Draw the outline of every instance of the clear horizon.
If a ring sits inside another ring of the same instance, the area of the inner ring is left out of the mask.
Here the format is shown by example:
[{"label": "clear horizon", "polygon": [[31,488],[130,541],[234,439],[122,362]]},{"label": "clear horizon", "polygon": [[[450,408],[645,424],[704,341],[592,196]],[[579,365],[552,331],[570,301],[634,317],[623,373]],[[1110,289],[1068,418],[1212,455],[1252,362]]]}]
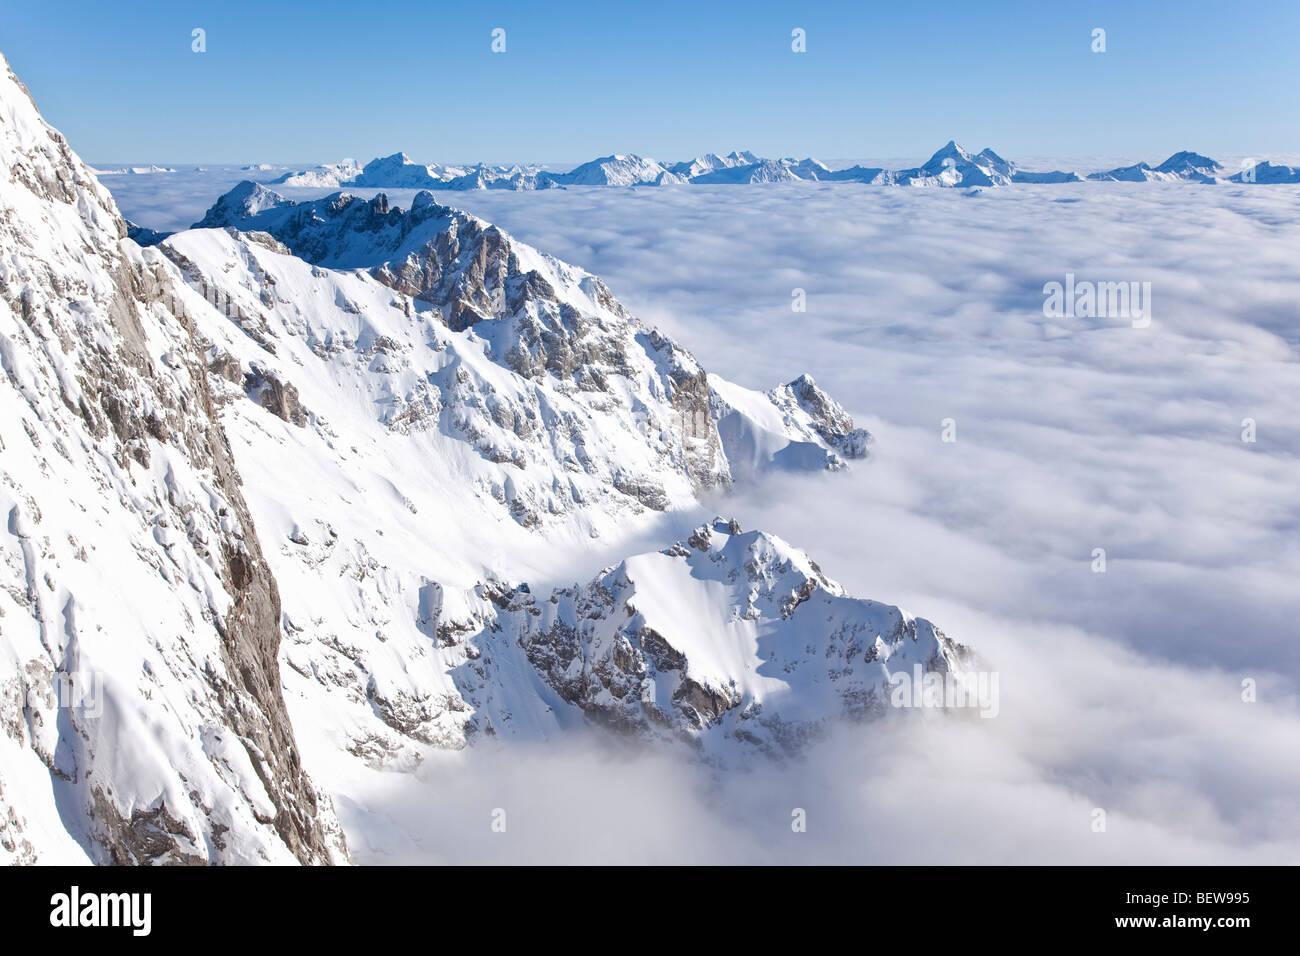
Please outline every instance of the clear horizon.
[{"label": "clear horizon", "polygon": [[[1006,157],[1086,156],[1157,163],[1181,148],[1216,155],[1285,155],[1300,152],[1300,94],[1291,46],[1300,24],[1300,7],[1282,2],[1254,4],[1249,17],[1225,15],[1221,5],[1194,0],[1175,9],[1115,3],[1039,5],[1013,0],[974,10],[869,10],[836,1],[813,11],[790,4],[751,5],[743,16],[679,5],[593,13],[579,3],[528,9],[505,3],[475,10],[402,2],[368,8],[363,29],[350,6],[322,3],[313,16],[236,1],[214,11],[196,3],[138,3],[127,13],[77,0],[55,7],[0,11],[0,49],[77,151],[98,162],[233,165],[256,163],[300,165],[405,152],[420,162],[541,162],[560,167],[619,152],[671,161],[743,148],[761,155],[825,158],[925,157],[951,138],[976,151],[988,145]],[[791,51],[793,29],[806,32],[806,53]],[[491,52],[495,28],[505,29],[505,53]],[[1105,29],[1106,52],[1092,52],[1095,28]],[[192,30],[203,29],[206,52],[193,53]]]}]

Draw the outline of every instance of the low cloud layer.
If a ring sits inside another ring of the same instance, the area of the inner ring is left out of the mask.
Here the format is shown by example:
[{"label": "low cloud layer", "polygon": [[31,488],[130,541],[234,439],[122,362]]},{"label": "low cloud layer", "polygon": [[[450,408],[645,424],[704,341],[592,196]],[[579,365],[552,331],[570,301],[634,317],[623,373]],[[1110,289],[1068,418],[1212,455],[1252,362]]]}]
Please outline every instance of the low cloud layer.
[{"label": "low cloud layer", "polygon": [[[1216,693],[1213,676],[1165,672],[1155,689],[1148,668],[1112,649],[1098,650],[1083,635],[1047,634],[1075,671],[1079,683],[1039,694],[1062,676],[1060,664],[1012,666],[1002,715],[992,720],[947,718],[923,711],[898,711],[871,725],[838,728],[800,760],[714,773],[683,752],[644,751],[595,736],[502,747],[489,743],[462,754],[437,756],[414,775],[377,775],[339,808],[360,863],[1063,863],[1237,863],[1294,861],[1300,853],[1300,830],[1291,811],[1300,775],[1296,762],[1274,759],[1294,751],[1300,720],[1252,709]],[[1151,696],[1142,714],[1126,704],[1134,693]],[[1103,809],[1105,831],[1094,827]]]}]

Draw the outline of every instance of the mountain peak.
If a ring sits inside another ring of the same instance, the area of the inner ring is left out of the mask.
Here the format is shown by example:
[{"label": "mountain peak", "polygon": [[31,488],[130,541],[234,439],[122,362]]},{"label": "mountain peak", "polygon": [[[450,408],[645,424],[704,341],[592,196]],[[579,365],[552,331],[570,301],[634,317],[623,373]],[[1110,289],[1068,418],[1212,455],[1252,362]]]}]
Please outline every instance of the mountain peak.
[{"label": "mountain peak", "polygon": [[1218,170],[1222,168],[1220,163],[1204,155],[1184,150],[1173,154],[1166,161],[1155,168],[1158,172],[1176,172],[1190,170]]},{"label": "mountain peak", "polygon": [[201,220],[195,223],[192,228],[210,228],[224,226],[231,219],[257,216],[270,210],[292,206],[293,202],[271,189],[249,180],[243,180],[218,199]]},{"label": "mountain peak", "polygon": [[929,162],[946,157],[958,157],[967,160],[971,158],[970,154],[954,140],[950,139],[947,143],[935,152],[931,157]]}]

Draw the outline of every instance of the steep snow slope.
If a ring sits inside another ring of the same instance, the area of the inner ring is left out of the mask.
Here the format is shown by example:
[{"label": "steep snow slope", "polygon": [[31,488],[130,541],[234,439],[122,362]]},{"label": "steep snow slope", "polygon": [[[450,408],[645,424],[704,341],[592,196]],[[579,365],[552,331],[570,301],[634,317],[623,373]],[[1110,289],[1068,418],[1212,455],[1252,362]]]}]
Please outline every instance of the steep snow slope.
[{"label": "steep snow slope", "polygon": [[131,243],[112,199],[58,133],[44,123],[26,91],[0,57],[0,250],[0,515],[0,831],[0,860],[19,862],[326,862],[346,857],[329,799],[319,796],[304,771],[281,695],[277,658],[281,609],[208,388],[208,373],[193,341],[194,316],[176,302],[183,284],[164,256]]},{"label": "steep snow slope", "polygon": [[[805,374],[792,382],[761,395],[728,382],[717,375],[710,375],[711,410],[733,476],[740,481],[774,469],[796,471],[825,467],[835,470],[842,466],[844,458],[861,458],[867,455],[872,437],[865,430],[855,428],[851,418]],[[828,446],[834,450],[829,459],[825,450]]]},{"label": "steep snow slope", "polygon": [[[708,411],[708,380],[689,355],[654,333],[639,330],[583,293],[579,278],[568,287],[566,305],[584,300],[584,307],[535,334],[553,340],[546,354],[520,347],[519,323],[543,320],[534,302],[503,318],[454,329],[441,308],[396,291],[364,273],[322,269],[307,263],[264,234],[233,234],[225,230],[194,230],[174,235],[163,247],[185,273],[197,297],[205,297],[231,319],[203,329],[212,344],[209,360],[224,396],[274,411],[289,428],[280,430],[293,444],[332,453],[361,447],[385,482],[401,482],[408,476],[438,493],[425,506],[454,524],[466,506],[525,528],[558,523],[584,538],[610,533],[632,517],[692,503],[697,491],[728,484],[730,473]],[[831,450],[824,447],[822,467],[831,463]]]}]

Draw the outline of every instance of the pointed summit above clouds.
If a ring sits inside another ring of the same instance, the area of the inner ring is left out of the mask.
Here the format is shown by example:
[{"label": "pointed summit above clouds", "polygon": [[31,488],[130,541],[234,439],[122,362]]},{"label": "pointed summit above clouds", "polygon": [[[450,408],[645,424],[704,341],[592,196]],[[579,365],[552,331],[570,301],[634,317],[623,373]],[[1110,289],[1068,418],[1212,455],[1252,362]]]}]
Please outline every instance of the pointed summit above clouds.
[{"label": "pointed summit above clouds", "polygon": [[1000,167],[1011,167],[989,149],[975,157],[951,139],[930,157],[922,166],[893,172],[889,180],[897,185],[914,186],[983,186],[1008,185],[1011,181],[1010,172],[1001,171]]},{"label": "pointed summit above clouds", "polygon": [[884,172],[883,181],[898,185],[951,187],[982,186],[1005,186],[1015,183],[1032,184],[1061,183],[1082,181],[1076,174],[1062,171],[1038,172],[1022,170],[1013,162],[1005,159],[988,147],[973,155],[953,140],[942,147],[922,166],[915,169]]},{"label": "pointed summit above clouds", "polygon": [[1182,175],[1197,174],[1209,176],[1223,168],[1221,164],[1206,156],[1190,151],[1181,151],[1172,155],[1163,163],[1154,170],[1157,172],[1178,174]]},{"label": "pointed summit above clouds", "polygon": [[366,164],[358,175],[348,184],[357,186],[399,188],[425,188],[441,184],[442,179],[432,173],[429,166],[415,163],[403,151],[383,158],[377,158]]},{"label": "pointed summit above clouds", "polygon": [[[945,145],[936,150],[922,168],[933,170],[958,163],[972,164],[974,160],[972,156],[954,140],[950,139]],[[952,164],[947,163],[943,160],[953,160]]]},{"label": "pointed summit above clouds", "polygon": [[276,192],[260,184],[245,179],[219,198],[217,202],[209,209],[203,220],[195,224],[195,228],[208,228],[230,220],[253,217],[274,209],[292,206],[293,202]]},{"label": "pointed summit above clouds", "polygon": [[1012,176],[1016,170],[1015,164],[1002,158],[990,148],[985,148],[975,157],[974,161],[1005,176]]}]

